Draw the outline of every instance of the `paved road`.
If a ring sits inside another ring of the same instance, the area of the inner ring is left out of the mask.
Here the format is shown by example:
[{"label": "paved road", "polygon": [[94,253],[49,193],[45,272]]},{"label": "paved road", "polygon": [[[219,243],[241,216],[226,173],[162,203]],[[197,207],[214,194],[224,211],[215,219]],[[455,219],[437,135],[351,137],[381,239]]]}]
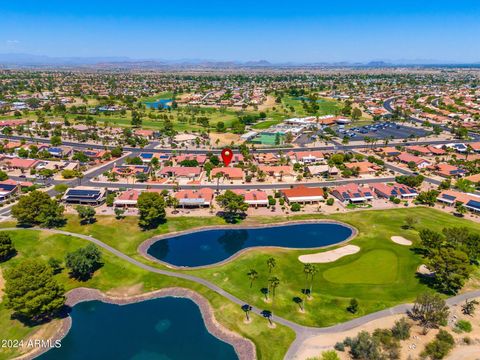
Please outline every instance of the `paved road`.
[{"label": "paved road", "polygon": [[[296,334],[296,338],[286,354],[285,359],[294,359],[297,352],[303,342],[310,337],[329,333],[346,331],[362,325],[371,321],[385,317],[394,314],[402,314],[411,309],[412,304],[403,304],[377,312],[343,323],[328,327],[321,328],[304,326],[278,316],[273,316],[272,320],[277,323],[291,328]],[[97,245],[124,260],[142,269],[150,272],[172,277],[188,280],[202,285],[219,294],[240,306],[246,303],[245,302],[212,283],[202,278],[188,274],[159,269],[136,260],[116,249],[91,236],[54,229],[49,229],[33,228],[33,230],[41,230],[53,233],[77,237],[88,241]],[[453,297],[447,300],[447,304],[451,306],[462,303],[469,298],[480,297],[480,290],[466,293]],[[252,311],[261,316],[262,309],[252,306]],[[5,228],[0,231],[10,231],[25,230],[19,228]]]}]

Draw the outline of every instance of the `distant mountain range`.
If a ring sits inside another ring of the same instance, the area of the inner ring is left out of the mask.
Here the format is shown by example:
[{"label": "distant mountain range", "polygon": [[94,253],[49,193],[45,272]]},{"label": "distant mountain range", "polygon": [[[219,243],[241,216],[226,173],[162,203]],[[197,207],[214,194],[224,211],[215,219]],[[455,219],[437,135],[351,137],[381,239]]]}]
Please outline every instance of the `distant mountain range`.
[{"label": "distant mountain range", "polygon": [[110,57],[55,57],[18,53],[7,53],[5,54],[0,54],[0,67],[9,68],[64,68],[81,67],[106,69],[110,68],[137,69],[172,69],[176,68],[221,69],[250,68],[311,68],[334,67],[370,67],[375,68],[405,66],[455,66],[476,67],[480,67],[480,62],[474,63],[469,63],[449,62],[434,60],[401,60],[391,61],[379,60],[367,62],[321,62],[303,63],[295,62],[273,63],[265,60],[253,61],[222,61],[198,59],[181,59],[175,60],[153,59],[134,59],[127,57],[114,56]]}]

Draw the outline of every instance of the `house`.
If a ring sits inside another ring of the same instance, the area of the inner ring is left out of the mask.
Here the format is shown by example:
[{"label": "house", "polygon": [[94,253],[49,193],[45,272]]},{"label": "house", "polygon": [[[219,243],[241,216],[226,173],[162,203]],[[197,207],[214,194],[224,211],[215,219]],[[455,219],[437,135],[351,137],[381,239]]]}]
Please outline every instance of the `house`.
[{"label": "house", "polygon": [[465,177],[465,179],[470,181],[476,184],[480,183],[480,173],[478,174],[476,174]]},{"label": "house", "polygon": [[61,147],[50,147],[45,150],[51,155],[51,156],[60,158],[62,157],[69,156],[72,154],[73,150],[71,147],[63,146],[59,146]]},{"label": "house", "polygon": [[348,184],[337,186],[333,188],[331,194],[337,198],[337,199],[343,203],[363,203],[372,200],[374,197],[372,192],[370,188],[366,187],[362,187],[357,184],[353,183],[348,183]]},{"label": "house", "polygon": [[278,163],[280,159],[275,155],[271,153],[259,153],[254,156],[259,164],[274,164]]},{"label": "house", "polygon": [[143,137],[150,139],[152,139],[154,136],[154,131],[152,130],[140,129],[138,129],[134,131],[134,133],[136,136]]},{"label": "house", "polygon": [[431,165],[429,161],[414,155],[404,152],[401,153],[401,154],[397,156],[397,159],[401,162],[406,164],[413,163],[414,163],[416,167],[420,169],[425,168]]},{"label": "house", "polygon": [[166,166],[159,171],[158,174],[161,177],[170,177],[183,178],[192,179],[196,178],[200,175],[202,171],[202,167],[192,167],[172,166]]},{"label": "house", "polygon": [[125,176],[136,175],[142,173],[147,174],[151,171],[148,165],[118,165],[113,167],[112,172],[120,176]]},{"label": "house", "polygon": [[340,172],[338,168],[334,166],[332,167],[328,165],[312,165],[307,167],[308,172],[313,176],[322,176],[324,175],[329,176],[333,176],[338,175],[339,171]]},{"label": "house", "polygon": [[377,184],[371,184],[370,186],[377,196],[384,198],[389,198],[394,197],[398,198],[405,199],[415,198],[418,194],[416,190],[407,186],[403,184],[385,184],[379,183]]},{"label": "house", "polygon": [[414,145],[406,147],[407,152],[417,155],[429,156],[432,154],[430,150],[426,147],[417,145]]},{"label": "house", "polygon": [[468,193],[464,193],[459,191],[451,190],[444,190],[437,196],[437,201],[444,203],[451,206],[455,206],[459,203],[463,204],[466,208],[474,212],[480,212],[480,196],[475,194]]},{"label": "house", "polygon": [[[394,147],[386,147],[378,149],[378,150],[378,152],[383,154],[388,157],[395,157],[401,154],[401,151],[400,151]],[[376,151],[377,151],[377,150],[373,150]]]},{"label": "house", "polygon": [[370,162],[366,161],[364,161],[360,162],[346,163],[345,166],[350,169],[358,168],[359,173],[360,175],[364,175],[371,174],[369,175],[375,174],[376,171],[380,170],[380,167]]},{"label": "house", "polygon": [[434,173],[438,175],[446,178],[451,177],[461,177],[465,175],[466,171],[457,167],[457,166],[452,165],[448,164],[437,164],[434,169]]},{"label": "house", "polygon": [[211,188],[202,188],[197,190],[182,190],[175,193],[175,198],[179,201],[179,205],[183,207],[209,207],[212,203],[214,192]]},{"label": "house", "polygon": [[1,163],[10,169],[19,169],[23,171],[33,169],[39,164],[39,161],[34,159],[11,158],[10,158],[2,158]]},{"label": "house", "polygon": [[212,169],[210,174],[212,179],[213,178],[218,174],[222,174],[222,176],[230,180],[243,180],[245,175],[244,171],[240,168],[232,167],[222,167],[220,168],[216,168]]},{"label": "house", "polygon": [[238,195],[242,195],[244,198],[245,203],[256,208],[259,206],[267,206],[268,204],[268,197],[266,192],[261,190],[252,190],[248,191],[239,189],[240,190],[234,190],[232,191]]},{"label": "house", "polygon": [[9,179],[0,182],[0,202],[2,202],[6,200],[10,197],[17,193],[19,189],[19,185],[16,181]]},{"label": "house", "polygon": [[114,207],[136,207],[138,198],[141,192],[135,189],[130,189],[125,191],[124,191],[117,196],[114,201]]},{"label": "house", "polygon": [[184,155],[179,155],[174,158],[176,164],[179,165],[184,161],[195,161],[197,162],[199,166],[203,166],[207,160],[207,156],[202,154],[186,154]]},{"label": "house", "polygon": [[69,188],[65,193],[62,198],[63,201],[67,203],[83,204],[94,205],[99,205],[104,201],[106,193],[104,189],[91,188],[87,187],[78,187],[74,188]]},{"label": "house", "polygon": [[316,203],[325,200],[323,189],[319,188],[313,188],[302,186],[297,186],[299,187],[294,187],[290,189],[279,190],[283,195],[285,199],[288,203]]},{"label": "house", "polygon": [[282,178],[285,176],[291,176],[289,177],[295,176],[295,172],[294,171],[293,166],[288,165],[276,166],[272,166],[260,165],[259,167],[258,165],[258,170],[263,172],[270,176],[278,178]]},{"label": "house", "polygon": [[143,152],[139,154],[140,159],[145,163],[149,163],[151,162],[153,158],[156,158],[160,161],[158,162],[162,162],[170,160],[171,156],[170,154],[162,153],[155,153]]},{"label": "house", "polygon": [[325,158],[324,154],[320,151],[300,151],[298,152],[292,152],[288,153],[288,155],[294,162],[298,162],[306,164],[313,163],[321,161],[323,161]]}]

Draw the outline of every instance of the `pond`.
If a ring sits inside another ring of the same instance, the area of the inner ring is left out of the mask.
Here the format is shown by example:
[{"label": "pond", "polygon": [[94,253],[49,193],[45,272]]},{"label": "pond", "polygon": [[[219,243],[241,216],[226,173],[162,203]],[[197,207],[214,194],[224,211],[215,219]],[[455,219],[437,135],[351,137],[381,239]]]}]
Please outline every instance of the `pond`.
[{"label": "pond", "polygon": [[238,359],[233,347],[210,334],[206,328],[199,309],[193,301],[183,298],[165,297],[122,306],[93,301],[81,303],[74,307],[71,314],[73,321],[72,327],[67,335],[63,340],[60,348],[51,350],[39,357],[43,360],[81,360],[85,359],[148,360],[173,360],[196,359],[231,360]]},{"label": "pond", "polygon": [[161,239],[151,245],[146,253],[160,260],[176,266],[186,266],[191,267],[208,265],[223,261],[243,249],[254,247],[271,246],[296,249],[309,248],[317,248],[339,243],[349,238],[352,234],[352,228],[336,223],[307,223],[259,228],[202,230],[172,237]]},{"label": "pond", "polygon": [[153,102],[145,102],[147,109],[166,109],[170,108],[170,104],[172,101],[172,99],[160,99]]}]

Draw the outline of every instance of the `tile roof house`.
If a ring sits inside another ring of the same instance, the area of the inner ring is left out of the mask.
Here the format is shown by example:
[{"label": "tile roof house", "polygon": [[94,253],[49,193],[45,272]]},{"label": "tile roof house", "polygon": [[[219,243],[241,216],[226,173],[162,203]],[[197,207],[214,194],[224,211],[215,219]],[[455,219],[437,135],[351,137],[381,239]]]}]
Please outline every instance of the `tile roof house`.
[{"label": "tile roof house", "polygon": [[307,163],[314,163],[319,161],[323,161],[325,158],[323,152],[319,151],[301,151],[297,152],[289,152],[288,155],[292,160],[296,162]]},{"label": "tile roof house", "polygon": [[266,192],[261,190],[252,190],[248,191],[241,189],[237,190],[232,191],[238,195],[243,195],[245,201],[248,205],[256,207],[261,206],[267,206],[268,204],[268,197]]},{"label": "tile roof house", "polygon": [[358,168],[359,170],[359,174],[374,174],[378,169],[379,171],[380,167],[370,162],[366,161],[364,161],[360,162],[346,163],[345,166],[350,169]]},{"label": "tile roof house", "polygon": [[241,168],[233,167],[223,167],[219,168],[216,168],[212,169],[210,174],[211,178],[213,178],[218,174],[222,174],[222,176],[230,180],[240,180],[244,179],[245,174],[243,170]]},{"label": "tile roof house", "polygon": [[214,191],[209,188],[203,188],[196,190],[183,190],[179,191],[174,194],[175,198],[179,201],[179,205],[183,207],[209,207],[213,199]]},{"label": "tile roof house", "polygon": [[397,156],[398,160],[403,163],[407,164],[411,162],[415,163],[416,166],[420,169],[425,168],[431,165],[429,161],[419,157],[404,152]]},{"label": "tile roof house", "polygon": [[444,203],[448,205],[454,206],[458,203],[462,203],[466,208],[474,212],[480,212],[480,196],[475,194],[465,193],[459,191],[451,190],[444,190],[437,196],[437,201]]},{"label": "tile roof house", "polygon": [[434,170],[435,174],[446,178],[449,177],[461,177],[465,175],[466,171],[456,166],[455,166],[448,164],[439,164],[435,166]]},{"label": "tile roof house", "polygon": [[275,177],[290,176],[294,176],[295,174],[295,170],[294,172],[293,166],[288,165],[274,166],[261,165],[257,168],[261,171],[265,172],[267,175]]},{"label": "tile roof house", "polygon": [[137,201],[140,194],[140,191],[139,191],[135,189],[130,189],[125,191],[124,191],[117,196],[114,201],[114,206],[117,207],[134,207],[137,205]]},{"label": "tile roof house", "polygon": [[158,174],[161,177],[173,177],[193,179],[201,175],[202,169],[201,167],[191,167],[171,166],[166,166],[159,171]]},{"label": "tile roof house", "polygon": [[298,186],[290,189],[279,190],[283,195],[288,203],[313,203],[325,200],[324,190],[320,188],[315,188],[302,186]]},{"label": "tile roof house", "polygon": [[175,157],[174,158],[175,162],[177,165],[183,162],[184,161],[191,161],[196,160],[199,165],[202,166],[206,162],[207,158],[207,156],[206,155],[198,154],[185,154],[183,155],[179,155]]},{"label": "tile roof house", "polygon": [[122,176],[126,176],[135,175],[141,173],[147,174],[151,171],[148,165],[116,165],[112,170],[112,172],[118,175]]},{"label": "tile roof house", "polygon": [[19,184],[16,181],[9,179],[0,182],[0,202],[2,202],[13,195],[18,192],[19,188]]},{"label": "tile roof house", "polygon": [[27,170],[35,168],[39,163],[39,161],[34,159],[11,158],[10,158],[3,158],[0,163],[4,164],[7,168],[14,169]]},{"label": "tile roof house", "polygon": [[371,184],[370,186],[377,196],[383,198],[387,198],[394,197],[404,199],[413,198],[417,196],[418,194],[416,190],[407,186],[403,184],[392,184],[394,185],[386,184],[379,183],[377,184]]},{"label": "tile roof house", "polygon": [[362,187],[357,184],[353,183],[337,186],[332,189],[331,194],[344,203],[361,203],[366,202],[374,198],[373,193],[371,189],[367,187]]}]

